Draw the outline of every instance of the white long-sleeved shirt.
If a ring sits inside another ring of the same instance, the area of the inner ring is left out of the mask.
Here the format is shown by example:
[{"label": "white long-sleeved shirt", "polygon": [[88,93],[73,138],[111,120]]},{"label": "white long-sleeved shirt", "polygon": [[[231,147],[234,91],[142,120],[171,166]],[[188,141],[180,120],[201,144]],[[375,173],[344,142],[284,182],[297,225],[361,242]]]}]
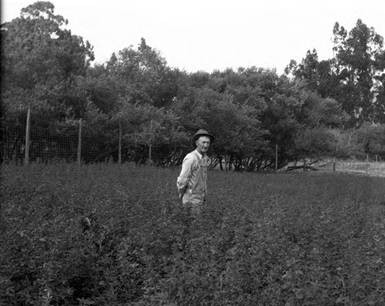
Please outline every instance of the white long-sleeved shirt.
[{"label": "white long-sleeved shirt", "polygon": [[181,171],[179,176],[177,179],[177,184],[178,192],[183,198],[183,202],[196,202],[196,201],[200,202],[204,199],[207,192],[207,173],[208,159],[207,155],[203,155],[196,150],[195,150],[186,155],[183,161]]}]

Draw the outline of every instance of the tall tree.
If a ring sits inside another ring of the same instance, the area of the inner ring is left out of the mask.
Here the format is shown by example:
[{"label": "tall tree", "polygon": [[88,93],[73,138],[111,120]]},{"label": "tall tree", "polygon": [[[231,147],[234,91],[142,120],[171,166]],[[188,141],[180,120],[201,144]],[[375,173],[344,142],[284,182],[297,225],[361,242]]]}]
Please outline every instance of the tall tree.
[{"label": "tall tree", "polygon": [[[383,48],[383,37],[376,33],[373,27],[369,27],[359,19],[354,28],[348,33],[344,27],[336,23],[333,30],[334,40],[334,48],[336,60],[335,65],[335,70],[338,76],[340,83],[340,89],[337,100],[341,102],[345,111],[351,115],[352,123],[358,125],[365,121],[375,121],[378,117],[375,111],[381,111],[381,107],[376,106],[376,97],[382,89],[384,85],[383,79],[385,71],[385,60],[384,62],[385,51]],[[382,83],[377,77],[382,77]]]},{"label": "tall tree", "polygon": [[119,85],[119,91],[122,96],[129,97],[133,103],[145,103],[153,105],[157,107],[162,107],[170,104],[177,93],[176,78],[176,74],[168,67],[164,58],[160,56],[159,52],[148,45],[143,37],[136,51],[132,46],[119,51],[118,55],[113,54],[110,60],[107,64],[107,68],[114,77]]},{"label": "tall tree", "polygon": [[78,91],[73,90],[78,77],[85,75],[88,66],[93,59],[93,54],[91,45],[80,37],[72,34],[70,30],[65,28],[68,22],[62,16],[54,14],[54,5],[49,2],[39,1],[22,9],[20,17],[1,25],[2,50],[1,59],[3,75],[2,94],[8,113],[22,109],[27,105],[32,106],[33,110],[43,110],[59,116],[65,116],[69,109],[79,112],[79,97],[74,94]]},{"label": "tall tree", "polygon": [[312,51],[308,50],[306,55],[299,64],[295,60],[291,60],[289,64],[285,69],[285,74],[294,76],[297,80],[301,80],[306,88],[317,93],[323,98],[332,97],[336,97],[338,94],[339,81],[337,75],[333,69],[335,61],[334,59],[319,61],[317,52],[314,48]]}]

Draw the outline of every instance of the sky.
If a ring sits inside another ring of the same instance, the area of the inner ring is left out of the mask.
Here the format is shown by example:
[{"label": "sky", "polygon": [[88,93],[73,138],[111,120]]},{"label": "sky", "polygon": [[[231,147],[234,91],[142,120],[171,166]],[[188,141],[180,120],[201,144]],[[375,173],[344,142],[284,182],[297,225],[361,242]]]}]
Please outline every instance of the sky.
[{"label": "sky", "polygon": [[[135,0],[50,0],[55,6],[55,13],[64,16],[69,22],[68,26],[74,34],[82,36],[94,46],[95,63],[104,63],[110,58],[111,54],[129,46],[137,47],[142,37],[146,39],[147,44],[158,50],[170,66],[184,70],[188,72],[222,70],[228,68],[249,67],[253,66],[276,70],[280,74],[292,59],[300,62],[308,49],[316,49],[320,59],[332,58],[332,30],[336,21],[350,31],[359,17],[367,25],[374,28],[378,34],[385,36],[385,0],[263,0]],[[21,9],[33,3],[33,0],[1,0],[2,22],[9,21],[19,16]]]}]

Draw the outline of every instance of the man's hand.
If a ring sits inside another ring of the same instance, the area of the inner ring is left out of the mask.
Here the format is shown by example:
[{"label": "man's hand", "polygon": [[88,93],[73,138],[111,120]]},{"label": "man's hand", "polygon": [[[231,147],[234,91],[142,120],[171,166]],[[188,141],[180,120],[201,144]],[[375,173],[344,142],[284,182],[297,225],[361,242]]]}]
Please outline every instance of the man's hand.
[{"label": "man's hand", "polygon": [[185,194],[186,190],[187,190],[187,186],[184,187],[179,189],[178,190],[178,195],[179,199],[182,199],[184,194]]}]

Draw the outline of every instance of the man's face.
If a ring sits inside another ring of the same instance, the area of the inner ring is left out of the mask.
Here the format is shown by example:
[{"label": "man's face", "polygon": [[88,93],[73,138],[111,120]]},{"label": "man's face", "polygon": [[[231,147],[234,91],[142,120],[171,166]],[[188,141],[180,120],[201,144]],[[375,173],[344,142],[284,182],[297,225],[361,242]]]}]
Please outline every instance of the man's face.
[{"label": "man's face", "polygon": [[206,136],[200,136],[196,141],[197,150],[201,153],[207,153],[208,150],[210,145],[210,138]]}]

